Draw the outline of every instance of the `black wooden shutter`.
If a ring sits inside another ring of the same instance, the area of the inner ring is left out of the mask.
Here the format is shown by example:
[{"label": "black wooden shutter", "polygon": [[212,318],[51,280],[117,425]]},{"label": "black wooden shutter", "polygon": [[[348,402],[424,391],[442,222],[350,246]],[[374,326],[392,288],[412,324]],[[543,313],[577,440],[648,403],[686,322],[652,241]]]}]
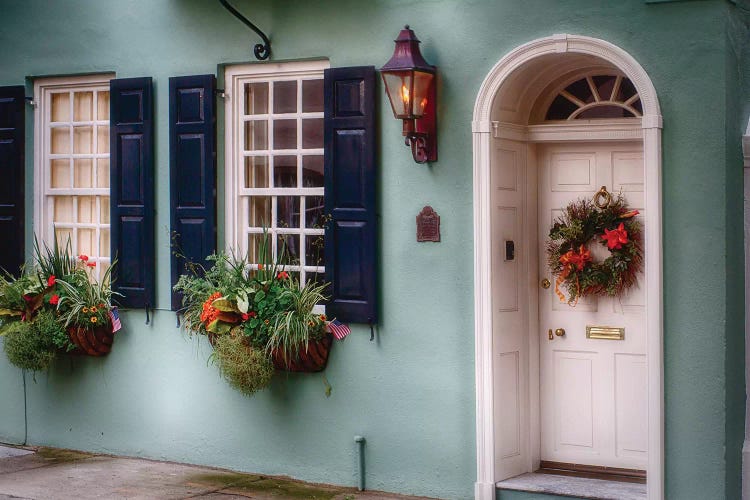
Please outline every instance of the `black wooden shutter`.
[{"label": "black wooden shutter", "polygon": [[327,306],[326,314],[343,322],[358,323],[377,323],[376,286],[376,229],[375,112],[375,67],[351,67],[325,70],[324,92],[325,108],[325,171],[325,211],[333,218],[327,225],[325,239],[325,262],[327,279],[331,284],[331,299]]},{"label": "black wooden shutter", "polygon": [[0,245],[0,267],[15,275],[19,274],[20,267],[24,260],[24,162],[25,144],[24,140],[25,128],[25,90],[23,86],[0,87],[0,180],[0,232],[3,236],[3,241]]},{"label": "black wooden shutter", "polygon": [[117,299],[123,307],[148,309],[154,306],[155,263],[154,246],[154,166],[153,133],[153,98],[151,77],[146,78],[116,79],[110,81],[110,156],[112,258],[117,258],[118,263],[115,271],[113,289],[125,296]]},{"label": "black wooden shutter", "polygon": [[[215,94],[216,80],[213,74],[170,78],[170,163],[172,252],[171,265],[171,281],[173,287],[184,270],[186,261],[205,265],[205,258],[216,251],[216,143]],[[172,291],[171,310],[181,309],[181,295]]]}]

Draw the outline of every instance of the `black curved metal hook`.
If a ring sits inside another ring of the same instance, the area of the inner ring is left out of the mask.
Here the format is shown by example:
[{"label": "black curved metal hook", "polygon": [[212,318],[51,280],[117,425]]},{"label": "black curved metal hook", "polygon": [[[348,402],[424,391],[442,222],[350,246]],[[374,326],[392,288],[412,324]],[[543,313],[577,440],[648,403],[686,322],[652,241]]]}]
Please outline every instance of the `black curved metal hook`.
[{"label": "black curved metal hook", "polygon": [[244,16],[225,0],[219,0],[222,5],[232,14],[261,37],[264,43],[262,44],[256,44],[254,47],[254,55],[259,60],[265,60],[269,58],[271,53],[270,41],[268,37],[256,26],[246,18]]}]

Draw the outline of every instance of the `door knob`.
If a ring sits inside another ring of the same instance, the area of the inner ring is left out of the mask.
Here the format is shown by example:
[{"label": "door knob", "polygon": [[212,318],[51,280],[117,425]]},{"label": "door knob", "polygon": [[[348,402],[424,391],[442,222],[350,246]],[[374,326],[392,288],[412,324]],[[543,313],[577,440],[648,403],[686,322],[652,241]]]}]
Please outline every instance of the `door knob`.
[{"label": "door knob", "polygon": [[[556,336],[561,337],[565,335],[565,330],[562,328],[557,328],[554,333],[555,333]],[[551,330],[550,331],[551,333]]]},{"label": "door knob", "polygon": [[542,288],[546,289],[550,288],[551,284],[550,280],[546,278],[544,278],[541,282],[541,284]]}]

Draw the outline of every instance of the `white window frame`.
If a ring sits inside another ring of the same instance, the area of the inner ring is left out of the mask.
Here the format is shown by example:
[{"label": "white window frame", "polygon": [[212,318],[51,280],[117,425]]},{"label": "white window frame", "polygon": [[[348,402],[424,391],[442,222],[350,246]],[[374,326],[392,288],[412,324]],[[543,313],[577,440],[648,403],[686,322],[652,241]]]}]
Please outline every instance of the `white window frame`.
[{"label": "white window frame", "polygon": [[[324,196],[324,188],[244,188],[244,158],[250,156],[267,156],[271,150],[277,155],[299,155],[305,153],[323,155],[323,149],[302,149],[272,150],[273,138],[272,126],[268,128],[268,149],[249,152],[243,150],[245,96],[244,84],[258,81],[280,81],[312,79],[322,79],[324,70],[330,67],[329,61],[325,60],[237,65],[227,67],[225,73],[225,245],[228,252],[237,252],[241,255],[247,255],[248,234],[261,233],[261,229],[249,228],[245,220],[249,211],[248,196]],[[313,237],[324,233],[323,228],[307,228],[305,222],[305,210],[300,210],[300,228],[288,229],[276,227],[276,199],[272,197],[271,216],[269,231],[272,235],[273,255],[277,252],[277,234],[302,234]],[[324,112],[303,113],[299,110],[295,113],[274,114],[270,108],[268,114],[257,115],[253,118],[286,119],[297,118],[297,138],[301,138],[301,118],[324,118]],[[307,266],[305,262],[305,244],[300,240],[300,264],[286,266],[289,271],[300,271],[303,284],[305,275],[301,268],[306,267],[308,272],[324,273],[324,266]],[[302,165],[298,160],[297,171],[298,180],[302,178]],[[269,100],[273,102],[272,86],[269,86]],[[300,102],[301,85],[297,85],[298,102]]]},{"label": "white window frame", "polygon": [[[33,221],[36,235],[41,241],[50,246],[54,243],[55,233],[52,223],[54,204],[47,201],[53,196],[110,196],[110,188],[51,188],[49,171],[47,169],[55,155],[50,153],[51,107],[51,94],[62,91],[109,91],[109,83],[116,75],[112,73],[94,75],[63,77],[39,78],[34,83],[34,188]],[[104,121],[75,122],[73,112],[73,100],[71,99],[70,123],[77,125],[92,125],[93,140],[97,141],[97,128]],[[86,158],[92,158],[92,168],[96,169],[96,158],[109,158],[110,154],[90,154],[80,155]],[[96,256],[95,261],[110,264],[110,257]],[[98,241],[100,235],[99,229],[108,225],[97,224],[95,234]],[[71,144],[70,154],[63,155],[67,157],[76,157]],[[94,275],[98,278],[101,266],[97,266]],[[75,226],[84,227],[89,225],[74,223]],[[77,248],[77,241],[72,241],[74,250]],[[110,126],[109,119],[105,125]],[[96,106],[96,98],[92,105]]]}]

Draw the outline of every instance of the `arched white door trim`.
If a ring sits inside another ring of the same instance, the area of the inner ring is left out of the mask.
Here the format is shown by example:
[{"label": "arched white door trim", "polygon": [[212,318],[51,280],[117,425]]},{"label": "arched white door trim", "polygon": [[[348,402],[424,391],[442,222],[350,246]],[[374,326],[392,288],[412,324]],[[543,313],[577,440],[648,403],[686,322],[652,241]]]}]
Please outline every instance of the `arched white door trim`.
[{"label": "arched white door trim", "polygon": [[664,457],[663,345],[661,187],[661,137],[662,119],[655,89],[644,69],[624,50],[604,40],[575,35],[562,34],[535,40],[514,49],[496,64],[482,83],[475,105],[472,125],[473,147],[474,257],[475,337],[477,479],[475,485],[475,500],[494,500],[495,494],[493,379],[492,305],[490,200],[490,150],[493,103],[504,82],[518,69],[539,57],[552,54],[576,53],[597,57],[617,67],[633,82],[641,98],[643,109],[642,127],[643,132],[645,195],[645,263],[647,334],[649,424],[647,482],[649,500],[662,500],[664,495]]}]

